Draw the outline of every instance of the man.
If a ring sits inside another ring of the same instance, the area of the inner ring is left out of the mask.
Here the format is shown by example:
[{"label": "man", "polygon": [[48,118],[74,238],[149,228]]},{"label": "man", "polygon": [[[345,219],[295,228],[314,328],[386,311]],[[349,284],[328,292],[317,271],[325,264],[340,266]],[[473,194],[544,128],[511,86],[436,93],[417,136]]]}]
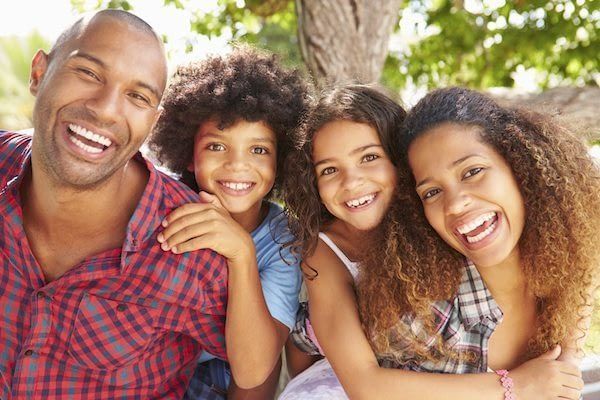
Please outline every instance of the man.
[{"label": "man", "polygon": [[124,11],[106,10],[82,19],[63,33],[48,55],[39,50],[32,62],[30,89],[36,97],[33,136],[0,131],[0,282],[0,399],[105,398],[149,399],[182,397],[201,349],[224,358],[224,318],[226,310],[227,270],[222,256],[207,250],[178,255],[162,251],[156,239],[165,216],[174,208],[199,199],[182,185],[161,175],[137,153],[159,113],[158,107],[166,81],[166,61],[160,39],[144,21]]}]

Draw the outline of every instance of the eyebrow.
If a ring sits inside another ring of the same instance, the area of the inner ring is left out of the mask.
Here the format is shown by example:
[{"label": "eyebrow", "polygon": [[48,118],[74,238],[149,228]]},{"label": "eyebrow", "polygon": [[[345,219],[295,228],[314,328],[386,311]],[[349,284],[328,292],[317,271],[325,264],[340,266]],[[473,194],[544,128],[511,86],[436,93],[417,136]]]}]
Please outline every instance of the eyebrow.
[{"label": "eyebrow", "polygon": [[[224,138],[224,135],[218,133],[212,132],[207,132],[209,133],[204,133],[200,135],[200,138],[205,138],[205,137],[209,138],[222,139]],[[272,139],[268,138],[258,137],[253,137],[255,138],[250,138],[250,141],[255,142],[267,142],[272,144],[275,145],[276,141]]]},{"label": "eyebrow", "polygon": [[[455,167],[455,166],[460,164],[466,160],[473,157],[483,157],[479,154],[475,153],[473,153],[460,158],[452,162],[449,166],[449,168]],[[432,180],[429,176],[416,184],[416,189]]]},{"label": "eyebrow", "polygon": [[[355,149],[350,152],[349,155],[354,155],[362,152],[368,149],[373,147],[377,147],[381,148],[384,147],[380,144],[367,144],[369,145],[362,146]],[[330,162],[334,160],[334,158],[329,158],[318,161],[314,165],[314,167]]]},{"label": "eyebrow", "polygon": [[[80,51],[73,56],[73,58],[82,58],[96,64],[101,68],[106,69],[107,67],[106,63],[100,59],[88,53]],[[134,83],[136,86],[144,88],[152,93],[157,101],[162,97],[158,88],[145,82],[138,80],[134,81]]]}]

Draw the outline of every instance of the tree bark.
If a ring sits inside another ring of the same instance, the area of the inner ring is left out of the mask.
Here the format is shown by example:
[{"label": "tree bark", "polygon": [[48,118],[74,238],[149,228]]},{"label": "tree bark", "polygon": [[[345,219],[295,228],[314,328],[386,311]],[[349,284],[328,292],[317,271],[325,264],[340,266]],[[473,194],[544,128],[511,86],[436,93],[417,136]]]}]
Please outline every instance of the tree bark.
[{"label": "tree bark", "polygon": [[318,83],[353,80],[365,83],[375,82],[379,80],[388,51],[389,38],[398,20],[401,0],[295,0],[298,25],[298,35],[301,52],[306,64]]},{"label": "tree bark", "polygon": [[518,107],[525,107],[530,109],[555,115],[575,132],[588,141],[600,141],[600,88],[588,86],[589,87],[560,87],[548,90],[539,94],[519,93],[511,89],[507,89],[492,94],[501,104]]}]

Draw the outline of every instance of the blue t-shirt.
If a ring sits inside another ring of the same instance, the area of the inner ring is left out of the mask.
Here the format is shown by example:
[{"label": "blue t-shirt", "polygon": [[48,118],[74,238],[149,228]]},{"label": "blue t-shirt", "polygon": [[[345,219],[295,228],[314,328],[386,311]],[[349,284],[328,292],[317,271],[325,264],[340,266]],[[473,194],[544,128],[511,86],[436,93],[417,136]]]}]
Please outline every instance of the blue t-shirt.
[{"label": "blue t-shirt", "polygon": [[[291,330],[295,323],[296,314],[299,306],[298,296],[301,284],[301,272],[299,266],[300,257],[292,254],[289,247],[284,248],[283,244],[290,241],[291,235],[283,209],[277,204],[269,202],[269,212],[263,221],[251,234],[255,246],[258,269],[264,298],[271,316],[285,325]],[[204,351],[198,362],[204,362],[216,357]]]}]

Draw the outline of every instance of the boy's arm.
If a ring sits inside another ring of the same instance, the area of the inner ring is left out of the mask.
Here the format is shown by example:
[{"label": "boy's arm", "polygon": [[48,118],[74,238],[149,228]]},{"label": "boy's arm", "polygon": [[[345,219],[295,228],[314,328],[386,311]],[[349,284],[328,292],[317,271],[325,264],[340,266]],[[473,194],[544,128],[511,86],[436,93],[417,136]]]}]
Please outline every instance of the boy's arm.
[{"label": "boy's arm", "polygon": [[229,274],[226,331],[227,356],[235,383],[242,388],[253,388],[263,383],[274,368],[289,332],[288,327],[272,317],[268,310],[263,294],[257,264],[254,244],[250,235],[242,226],[238,224],[220,204],[215,196],[210,196],[211,203],[188,204],[173,211],[166,219],[164,231],[160,234],[158,239],[164,250],[179,253],[209,248],[222,255],[227,259]]}]

